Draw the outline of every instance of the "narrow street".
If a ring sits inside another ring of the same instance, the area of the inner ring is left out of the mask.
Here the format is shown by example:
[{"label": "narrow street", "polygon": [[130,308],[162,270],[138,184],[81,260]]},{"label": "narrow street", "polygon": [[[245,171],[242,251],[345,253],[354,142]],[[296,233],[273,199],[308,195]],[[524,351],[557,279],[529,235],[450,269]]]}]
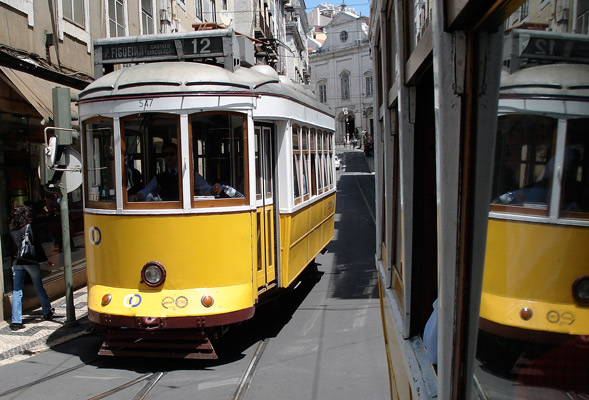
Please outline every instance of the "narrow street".
[{"label": "narrow street", "polygon": [[[253,319],[229,332],[218,349],[220,359],[216,361],[96,357],[102,338],[100,331],[89,331],[63,343],[38,352],[34,350],[3,360],[0,367],[1,399],[45,399],[144,399],[182,399],[186,398],[211,399],[384,399],[389,397],[388,375],[379,306],[377,277],[374,265],[374,179],[363,153],[359,151],[346,151],[341,154],[342,166],[338,173],[338,191],[334,240],[329,244],[327,252],[316,258],[316,269],[310,268],[300,285],[277,301],[260,307]],[[52,336],[63,334],[66,328],[61,327]],[[5,327],[0,335],[14,335]]]}]

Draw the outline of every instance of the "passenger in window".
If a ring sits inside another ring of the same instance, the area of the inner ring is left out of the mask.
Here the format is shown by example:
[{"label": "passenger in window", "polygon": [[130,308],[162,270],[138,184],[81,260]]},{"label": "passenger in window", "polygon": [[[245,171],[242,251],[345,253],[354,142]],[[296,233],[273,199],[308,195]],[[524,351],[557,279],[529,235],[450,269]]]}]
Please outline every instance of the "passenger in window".
[{"label": "passenger in window", "polygon": [[[163,144],[162,153],[166,167],[166,170],[158,174],[147,184],[145,188],[128,197],[129,201],[179,201],[179,196],[178,157],[176,145],[170,142]],[[206,193],[216,195],[221,193],[222,189],[221,185],[217,183],[211,186],[197,173],[195,175],[195,186],[197,190]]]}]

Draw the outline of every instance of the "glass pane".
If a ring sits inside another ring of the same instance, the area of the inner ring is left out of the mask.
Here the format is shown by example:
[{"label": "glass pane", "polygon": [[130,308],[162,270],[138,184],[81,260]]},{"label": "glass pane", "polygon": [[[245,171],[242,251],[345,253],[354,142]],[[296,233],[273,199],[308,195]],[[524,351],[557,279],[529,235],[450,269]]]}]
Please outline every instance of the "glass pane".
[{"label": "glass pane", "polygon": [[299,169],[299,157],[301,156],[294,155],[293,158],[293,180],[294,198],[296,199],[300,197],[299,181],[298,177],[300,172]]},{"label": "glass pane", "polygon": [[[479,332],[474,372],[475,392],[480,398],[519,399],[585,399],[589,394],[588,366],[589,354],[589,298],[588,294],[589,230],[586,221],[589,209],[588,161],[585,152],[589,144],[589,109],[586,94],[589,83],[589,66],[578,64],[581,59],[573,57],[569,50],[585,48],[587,36],[559,33],[547,22],[545,31],[512,29],[506,32],[505,44],[518,44],[505,47],[502,72],[491,206],[488,225],[479,324]],[[530,2],[528,18],[538,15],[538,3]],[[520,8],[508,21],[507,27],[519,21]],[[550,57],[544,57],[543,46],[550,52]]]},{"label": "glass pane", "polygon": [[587,128],[589,125],[589,118],[569,120],[567,124],[567,144],[565,149],[564,162],[564,171],[562,188],[561,210],[570,215],[579,218],[589,218],[589,156],[586,156],[586,152],[589,151],[589,132]]},{"label": "glass pane", "polygon": [[87,174],[85,185],[87,189],[87,201],[92,202],[115,202],[115,176],[114,153],[114,142],[113,125],[112,120],[98,120],[84,124],[85,150],[85,162]]},{"label": "glass pane", "polygon": [[258,199],[262,199],[262,188],[263,184],[262,179],[262,174],[261,151],[261,145],[262,147],[261,138],[261,130],[258,126],[255,129],[255,157],[256,179],[256,194]]},{"label": "glass pane", "polygon": [[64,18],[69,19],[67,20],[73,21],[73,17],[72,0],[64,0],[62,4]]},{"label": "glass pane", "polygon": [[264,138],[264,149],[265,171],[265,197],[269,199],[273,196],[272,169],[272,149],[271,130],[266,128],[263,132]]},{"label": "glass pane", "polygon": [[127,182],[127,189],[128,201],[180,201],[180,185],[181,179],[179,159],[178,120],[177,116],[169,116],[149,113],[129,117],[122,120],[122,124],[126,167],[125,172],[125,182]]},{"label": "glass pane", "polygon": [[74,0],[74,22],[83,27],[85,26],[84,21],[84,17],[83,0]]},{"label": "glass pane", "polygon": [[494,175],[492,195],[492,203],[536,209],[547,210],[550,197],[550,185],[552,178],[554,159],[554,146],[557,121],[553,118],[517,114],[499,117],[498,126]]},{"label": "glass pane", "polygon": [[297,127],[293,127],[292,130],[292,141],[293,151],[299,150],[300,149],[299,140],[299,130]]},{"label": "glass pane", "polygon": [[[245,116],[234,114],[214,114],[202,114],[193,116],[190,121],[192,126],[192,156],[194,168],[194,200],[217,198],[245,197],[245,161],[244,130]],[[234,193],[230,188],[236,189]]]}]

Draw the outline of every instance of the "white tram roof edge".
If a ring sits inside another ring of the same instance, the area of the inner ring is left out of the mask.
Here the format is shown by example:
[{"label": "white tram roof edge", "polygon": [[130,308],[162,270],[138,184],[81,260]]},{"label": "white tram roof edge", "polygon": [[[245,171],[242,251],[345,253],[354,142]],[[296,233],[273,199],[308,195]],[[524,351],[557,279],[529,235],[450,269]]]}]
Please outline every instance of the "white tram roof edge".
[{"label": "white tram roof edge", "polygon": [[579,64],[551,64],[547,65],[541,65],[522,69],[510,75],[507,71],[502,71],[500,93],[501,96],[508,95],[565,96],[582,97],[589,97],[589,65]]},{"label": "white tram roof edge", "polygon": [[326,105],[317,101],[313,92],[283,76],[278,75],[272,67],[265,65],[261,65],[248,68],[240,67],[234,73],[221,67],[208,64],[192,62],[158,62],[137,65],[117,70],[98,79],[86,87],[79,95],[79,103],[114,100],[120,98],[145,96],[174,95],[182,96],[200,94],[242,96],[275,96],[289,99],[315,109],[329,116],[333,116],[332,110]]}]

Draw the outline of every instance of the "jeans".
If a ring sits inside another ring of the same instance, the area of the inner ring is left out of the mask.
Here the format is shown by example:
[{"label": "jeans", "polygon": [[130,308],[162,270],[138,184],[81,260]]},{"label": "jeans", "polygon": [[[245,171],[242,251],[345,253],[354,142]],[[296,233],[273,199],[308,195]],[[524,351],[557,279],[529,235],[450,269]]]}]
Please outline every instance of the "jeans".
[{"label": "jeans", "polygon": [[18,265],[14,264],[12,267],[13,272],[14,284],[12,300],[12,323],[22,323],[22,305],[23,289],[25,278],[25,270],[30,275],[37,295],[40,300],[42,307],[42,311],[44,315],[48,314],[51,310],[51,305],[50,300],[43,286],[41,270],[39,264],[25,265]]}]

